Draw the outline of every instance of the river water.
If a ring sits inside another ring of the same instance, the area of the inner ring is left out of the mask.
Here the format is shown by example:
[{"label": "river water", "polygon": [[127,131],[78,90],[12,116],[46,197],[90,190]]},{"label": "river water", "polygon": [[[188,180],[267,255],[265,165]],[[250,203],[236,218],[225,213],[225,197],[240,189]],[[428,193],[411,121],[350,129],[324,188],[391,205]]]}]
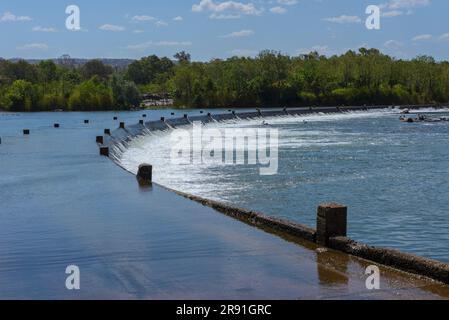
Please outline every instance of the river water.
[{"label": "river water", "polygon": [[[398,111],[392,110],[365,111],[340,114],[317,114],[299,117],[295,116],[222,122],[209,124],[205,127],[219,130],[237,128],[265,128],[276,129],[279,135],[278,152],[278,172],[273,175],[261,175],[258,165],[227,165],[220,163],[201,163],[181,164],[173,159],[172,151],[174,147],[173,130],[149,134],[134,140],[120,158],[120,166],[135,173],[139,164],[146,162],[154,165],[154,181],[171,188],[261,211],[267,214],[314,226],[317,205],[324,202],[338,202],[349,206],[349,237],[372,245],[392,247],[412,253],[449,262],[449,122],[408,124],[400,122]],[[439,116],[448,114],[427,110],[426,114]]]}]

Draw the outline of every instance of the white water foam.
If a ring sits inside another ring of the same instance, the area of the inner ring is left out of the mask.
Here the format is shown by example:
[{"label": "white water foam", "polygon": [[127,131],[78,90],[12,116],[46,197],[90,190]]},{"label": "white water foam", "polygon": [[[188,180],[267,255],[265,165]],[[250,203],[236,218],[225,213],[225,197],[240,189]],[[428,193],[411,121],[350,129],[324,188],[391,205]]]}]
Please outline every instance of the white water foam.
[{"label": "white water foam", "polygon": [[[228,167],[224,164],[182,164],[173,163],[170,158],[172,146],[171,134],[180,128],[163,131],[146,131],[144,135],[136,138],[126,147],[121,147],[116,160],[124,169],[136,174],[140,164],[149,163],[153,165],[153,181],[169,188],[217,200],[227,201],[226,193],[228,189],[245,191],[250,186],[245,183],[238,183],[240,178],[251,172],[257,175],[259,170],[253,166],[234,166]],[[357,134],[343,133],[333,130],[318,130],[314,124],[321,122],[333,122],[357,119],[388,117],[398,113],[398,110],[384,109],[385,110],[366,111],[331,114],[314,114],[297,116],[297,115],[236,120],[231,120],[206,124],[204,127],[222,130],[230,128],[264,128],[263,120],[272,127],[279,130],[279,149],[285,149],[320,148],[324,147],[355,144],[357,140]],[[182,130],[191,130],[192,126],[182,127]],[[249,146],[250,149],[257,146]]]}]

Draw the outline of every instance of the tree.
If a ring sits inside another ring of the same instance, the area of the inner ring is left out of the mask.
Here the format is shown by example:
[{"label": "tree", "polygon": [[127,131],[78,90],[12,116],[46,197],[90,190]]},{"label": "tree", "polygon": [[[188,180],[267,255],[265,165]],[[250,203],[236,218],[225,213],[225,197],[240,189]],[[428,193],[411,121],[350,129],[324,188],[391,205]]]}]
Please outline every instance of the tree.
[{"label": "tree", "polygon": [[155,55],[153,55],[140,59],[142,60],[135,61],[129,65],[126,75],[129,80],[133,81],[137,84],[141,84],[160,83],[167,81],[172,75],[174,65],[172,61],[167,58],[163,58],[161,59]]},{"label": "tree", "polygon": [[186,51],[182,51],[175,54],[174,57],[178,62],[182,64],[183,63],[190,63],[191,61],[191,56],[190,54],[185,52]]},{"label": "tree", "polygon": [[98,60],[92,60],[88,62],[81,68],[81,73],[83,77],[84,80],[88,80],[95,76],[97,76],[102,80],[107,80],[110,75],[114,72],[113,68],[104,64],[102,61]]},{"label": "tree", "polygon": [[34,89],[33,84],[25,80],[15,80],[9,88],[6,93],[6,97],[8,109],[12,111],[34,111],[33,106],[37,99],[35,88]]}]

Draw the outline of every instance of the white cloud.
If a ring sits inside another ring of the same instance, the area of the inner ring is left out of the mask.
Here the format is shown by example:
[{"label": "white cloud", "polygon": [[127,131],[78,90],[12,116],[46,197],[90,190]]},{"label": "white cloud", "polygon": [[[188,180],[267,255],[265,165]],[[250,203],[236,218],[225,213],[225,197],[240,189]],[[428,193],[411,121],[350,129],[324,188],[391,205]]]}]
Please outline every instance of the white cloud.
[{"label": "white cloud", "polygon": [[412,41],[421,41],[430,40],[434,37],[430,34],[421,34],[423,35],[418,35],[413,38]]},{"label": "white cloud", "polygon": [[258,9],[253,3],[245,3],[233,1],[217,2],[212,1],[214,0],[201,0],[199,4],[195,4],[191,7],[193,12],[211,12],[210,18],[215,19],[226,19],[239,17],[243,15],[259,15],[262,13],[262,9]]},{"label": "white cloud", "polygon": [[175,21],[183,21],[184,20],[182,16],[178,16],[172,19]]},{"label": "white cloud", "polygon": [[139,34],[144,33],[144,31],[139,29],[138,29],[131,31],[135,34]]},{"label": "white cloud", "polygon": [[125,29],[124,27],[115,25],[107,24],[105,24],[101,26],[100,25],[99,29],[104,31],[119,32],[124,31]]},{"label": "white cloud", "polygon": [[299,2],[296,0],[277,0],[278,3],[282,5],[286,5],[289,6],[297,4]]},{"label": "white cloud", "polygon": [[382,9],[389,10],[382,13],[382,16],[387,17],[395,17],[400,16],[405,14],[409,15],[413,14],[413,9],[421,7],[426,7],[431,5],[431,0],[390,0],[389,2],[385,3],[380,6]]},{"label": "white cloud", "polygon": [[156,19],[156,18],[151,16],[145,15],[136,15],[131,18],[131,21],[136,22],[142,22],[155,21]]},{"label": "white cloud", "polygon": [[225,38],[235,38],[248,37],[255,34],[256,33],[252,30],[243,30],[234,32],[231,33],[220,37]]},{"label": "white cloud", "polygon": [[17,16],[14,14],[10,12],[5,12],[4,14],[0,16],[0,22],[16,22],[31,21],[32,19],[31,17],[27,16]]},{"label": "white cloud", "polygon": [[56,29],[49,27],[35,26],[37,27],[32,28],[32,31],[35,32],[44,32],[49,33],[56,32]]},{"label": "white cloud", "polygon": [[391,49],[395,49],[396,50],[402,47],[403,47],[404,44],[401,42],[394,40],[389,40],[384,43],[384,47]]},{"label": "white cloud", "polygon": [[19,50],[48,50],[48,45],[44,43],[30,43],[32,44],[27,44],[16,48]]},{"label": "white cloud", "polygon": [[345,24],[350,23],[359,23],[361,22],[361,18],[357,16],[355,16],[341,15],[341,16],[326,18],[323,20],[333,23]]},{"label": "white cloud", "polygon": [[168,23],[164,21],[160,20],[155,23],[156,27],[163,27],[168,26]]},{"label": "white cloud", "polygon": [[404,14],[404,12],[399,10],[392,10],[388,11],[382,11],[381,16],[382,14],[382,17],[388,18],[400,16]]},{"label": "white cloud", "polygon": [[386,6],[390,9],[409,9],[417,7],[423,7],[427,6],[431,4],[431,0],[391,0]]},{"label": "white cloud", "polygon": [[275,14],[283,14],[287,12],[287,11],[284,7],[276,6],[277,7],[273,7],[270,9],[270,13],[271,12]]},{"label": "white cloud", "polygon": [[446,34],[442,34],[439,38],[441,40],[445,41],[449,40],[449,33],[444,33]]}]

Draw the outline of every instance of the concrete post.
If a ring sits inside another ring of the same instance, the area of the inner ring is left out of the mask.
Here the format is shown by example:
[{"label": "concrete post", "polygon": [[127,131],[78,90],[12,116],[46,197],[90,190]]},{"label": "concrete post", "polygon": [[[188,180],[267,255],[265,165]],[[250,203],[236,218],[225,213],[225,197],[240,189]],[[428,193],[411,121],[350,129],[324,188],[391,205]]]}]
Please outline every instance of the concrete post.
[{"label": "concrete post", "polygon": [[104,132],[104,134],[109,135],[111,135],[111,133],[110,129],[105,129]]},{"label": "concrete post", "polygon": [[96,142],[99,144],[103,144],[104,142],[104,137],[102,136],[97,136],[96,138]]},{"label": "concrete post", "polygon": [[30,134],[30,130],[28,129],[24,129],[23,132],[24,135],[29,135]]},{"label": "concrete post", "polygon": [[146,164],[141,164],[139,167],[137,175],[137,179],[138,179],[140,185],[148,185],[152,183],[152,165]]},{"label": "concrete post", "polygon": [[109,157],[109,148],[107,147],[100,147],[100,155],[102,156]]},{"label": "concrete post", "polygon": [[119,128],[124,129],[125,127],[125,123],[124,122],[120,122]]},{"label": "concrete post", "polygon": [[347,237],[347,207],[339,204],[333,203],[329,204],[323,204],[318,207],[317,214],[317,243],[320,245],[327,246],[330,237]]}]

